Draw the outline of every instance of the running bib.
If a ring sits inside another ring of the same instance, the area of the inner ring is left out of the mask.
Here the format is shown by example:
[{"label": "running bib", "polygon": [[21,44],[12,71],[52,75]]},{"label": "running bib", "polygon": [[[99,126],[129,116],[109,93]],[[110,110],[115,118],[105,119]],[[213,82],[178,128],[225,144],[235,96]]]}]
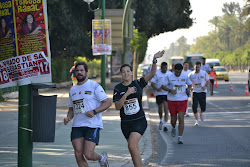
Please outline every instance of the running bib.
[{"label": "running bib", "polygon": [[214,77],[212,76],[210,76],[210,79],[214,79]]},{"label": "running bib", "polygon": [[202,86],[201,87],[201,83],[197,83],[199,84],[195,84],[195,89],[197,90],[201,90]]},{"label": "running bib", "polygon": [[137,113],[141,110],[140,109],[139,103],[137,98],[132,98],[134,99],[130,99],[125,101],[123,106],[124,108],[124,113],[127,115],[132,115]]},{"label": "running bib", "polygon": [[84,101],[84,99],[80,99],[80,100],[73,101],[73,104],[74,114],[78,114],[85,113],[87,112]]},{"label": "running bib", "polygon": [[182,94],[183,92],[183,86],[181,85],[174,85],[174,89],[175,89],[177,94]]}]

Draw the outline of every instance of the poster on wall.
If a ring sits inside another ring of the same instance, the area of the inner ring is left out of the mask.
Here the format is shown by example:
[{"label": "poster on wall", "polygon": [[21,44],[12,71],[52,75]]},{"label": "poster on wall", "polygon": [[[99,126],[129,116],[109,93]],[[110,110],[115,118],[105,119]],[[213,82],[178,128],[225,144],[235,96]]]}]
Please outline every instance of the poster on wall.
[{"label": "poster on wall", "polygon": [[15,35],[14,22],[13,14],[12,1],[10,0],[1,0],[0,3],[1,3],[0,6],[0,61],[13,57],[17,56],[16,49]]},{"label": "poster on wall", "polygon": [[111,21],[110,19],[102,20],[98,20],[94,19],[96,20],[92,20],[92,45],[93,55],[110,55],[112,54],[112,50],[111,33]]},{"label": "poster on wall", "polygon": [[[51,58],[50,51],[48,30],[47,19],[47,0],[0,0],[0,16],[1,18],[0,35],[0,88],[1,88],[19,85],[19,86],[34,83],[38,83],[51,82]],[[46,62],[43,66],[46,66],[46,75],[42,73],[42,69],[40,69],[40,74],[36,73],[38,68],[31,68],[31,64],[36,61],[29,62],[25,62],[30,66],[24,67],[21,60],[25,60],[24,56],[31,55],[42,54],[46,59],[39,60],[41,68],[41,61]],[[17,66],[18,63],[22,63]]]},{"label": "poster on wall", "polygon": [[18,55],[23,55],[42,51],[44,52],[46,56],[48,56],[47,47],[45,19],[44,11],[43,2],[42,0],[13,0],[14,4],[15,16],[17,36]]},{"label": "poster on wall", "polygon": [[4,60],[0,62],[0,70],[1,68],[0,75],[0,83],[3,87],[7,84],[14,83],[15,81],[19,81],[32,78],[34,77],[38,77],[46,75],[50,75],[50,72],[49,63],[44,53],[45,52],[37,52],[39,53],[34,53],[15,57]]}]

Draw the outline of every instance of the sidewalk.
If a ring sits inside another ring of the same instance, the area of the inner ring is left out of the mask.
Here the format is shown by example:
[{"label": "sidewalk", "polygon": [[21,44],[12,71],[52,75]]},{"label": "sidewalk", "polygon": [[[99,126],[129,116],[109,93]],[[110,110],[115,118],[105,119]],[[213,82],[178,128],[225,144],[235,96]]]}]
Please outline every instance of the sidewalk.
[{"label": "sidewalk", "polygon": [[[70,141],[71,123],[65,127],[63,124],[63,119],[66,115],[68,110],[68,98],[69,84],[60,88],[47,90],[46,92],[42,91],[40,94],[49,96],[50,95],[58,95],[57,105],[56,126],[55,143],[34,143],[33,152],[33,166],[36,167],[78,167],[75,160],[73,148]],[[113,104],[107,111],[103,112],[103,118],[104,130],[101,131],[100,136],[100,141],[95,151],[99,153],[103,151],[107,152],[109,157],[109,167],[129,167],[133,166],[127,146],[127,143],[120,129],[120,122],[119,111],[116,111]],[[0,102],[0,123],[1,127],[0,134],[0,166],[17,166],[17,140],[18,103],[18,99],[12,99],[5,102]],[[149,125],[143,137],[140,142],[140,149],[143,161],[149,159],[152,153],[150,127]],[[111,100],[113,95],[113,83],[106,83],[106,92]],[[147,100],[146,96],[143,97],[146,115],[148,115]],[[89,167],[96,167],[100,165],[98,163],[89,161]],[[6,134],[6,128],[10,129]],[[9,124],[6,124],[8,119]]]}]

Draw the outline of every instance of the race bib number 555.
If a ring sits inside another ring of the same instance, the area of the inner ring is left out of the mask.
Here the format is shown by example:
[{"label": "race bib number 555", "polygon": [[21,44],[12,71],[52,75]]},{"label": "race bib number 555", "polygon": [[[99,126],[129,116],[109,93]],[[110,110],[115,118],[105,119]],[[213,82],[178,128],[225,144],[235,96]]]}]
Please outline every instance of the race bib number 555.
[{"label": "race bib number 555", "polygon": [[86,109],[84,101],[84,99],[80,99],[80,100],[73,101],[73,104],[74,114],[86,113]]},{"label": "race bib number 555", "polygon": [[123,106],[124,108],[124,113],[127,115],[132,115],[138,113],[140,109],[139,103],[137,98],[132,98],[134,99],[130,99],[125,101]]}]

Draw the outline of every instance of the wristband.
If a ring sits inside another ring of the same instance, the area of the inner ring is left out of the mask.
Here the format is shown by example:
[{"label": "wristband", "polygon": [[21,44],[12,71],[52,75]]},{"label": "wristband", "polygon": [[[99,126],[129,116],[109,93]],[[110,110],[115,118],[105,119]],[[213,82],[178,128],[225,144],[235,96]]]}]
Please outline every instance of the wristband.
[{"label": "wristband", "polygon": [[93,110],[95,116],[97,114],[96,110]]},{"label": "wristband", "polygon": [[153,64],[156,64],[157,62],[157,60],[153,60]]}]

